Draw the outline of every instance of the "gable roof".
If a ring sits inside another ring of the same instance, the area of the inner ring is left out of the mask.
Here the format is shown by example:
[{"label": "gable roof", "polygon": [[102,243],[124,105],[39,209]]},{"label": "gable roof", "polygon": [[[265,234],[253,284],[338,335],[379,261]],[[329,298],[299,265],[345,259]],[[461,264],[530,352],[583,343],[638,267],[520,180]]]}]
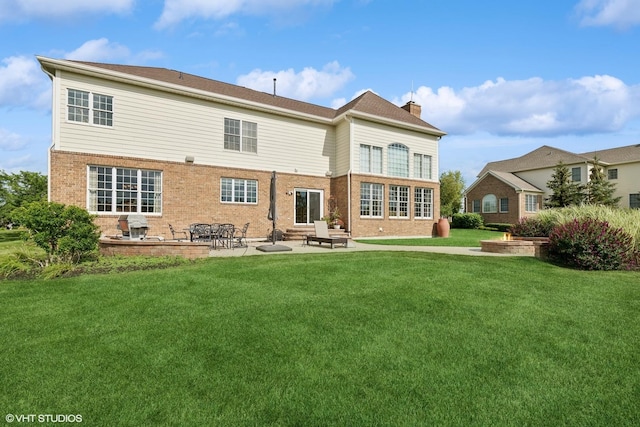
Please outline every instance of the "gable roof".
[{"label": "gable roof", "polygon": [[480,176],[477,180],[464,191],[465,195],[468,193],[488,176],[492,176],[508,185],[518,192],[530,192],[543,193],[544,191],[526,181],[511,173],[492,170],[488,170]]},{"label": "gable roof", "polygon": [[592,160],[596,156],[601,163],[606,165],[636,162],[640,162],[640,144],[631,145],[615,148],[582,153],[581,156],[587,157]]},{"label": "gable roof", "polygon": [[174,70],[164,68],[52,59],[39,56],[37,58],[45,70],[63,69],[72,72],[98,75],[103,78],[132,82],[149,86],[156,85],[168,90],[185,94],[194,91],[234,103],[242,103],[245,108],[266,109],[273,113],[300,115],[320,121],[334,121],[339,119],[345,114],[359,113],[370,119],[378,120],[398,126],[407,126],[419,131],[441,136],[446,133],[377,95],[369,90],[338,110],[247,88]]},{"label": "gable roof", "polygon": [[530,170],[552,167],[554,167],[561,161],[566,164],[583,163],[591,159],[577,154],[545,145],[537,149],[520,157],[500,161],[490,162],[482,169],[478,176],[481,176],[489,170],[514,173]]}]

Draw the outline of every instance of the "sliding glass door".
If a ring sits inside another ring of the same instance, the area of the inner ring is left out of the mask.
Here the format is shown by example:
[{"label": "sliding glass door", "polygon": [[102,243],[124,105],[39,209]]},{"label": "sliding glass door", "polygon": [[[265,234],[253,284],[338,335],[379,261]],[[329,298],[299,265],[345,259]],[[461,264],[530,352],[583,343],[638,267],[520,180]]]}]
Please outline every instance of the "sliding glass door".
[{"label": "sliding glass door", "polygon": [[322,216],[323,196],[323,190],[299,189],[295,189],[295,225],[313,225],[314,220],[320,220]]}]

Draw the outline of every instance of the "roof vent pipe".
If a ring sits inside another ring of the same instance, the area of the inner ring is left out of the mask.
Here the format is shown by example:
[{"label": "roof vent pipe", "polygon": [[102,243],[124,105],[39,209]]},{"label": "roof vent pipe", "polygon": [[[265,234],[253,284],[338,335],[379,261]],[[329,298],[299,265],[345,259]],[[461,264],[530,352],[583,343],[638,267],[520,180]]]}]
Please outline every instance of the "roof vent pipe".
[{"label": "roof vent pipe", "polygon": [[275,98],[276,94],[276,80],[278,79],[274,78],[273,79],[273,95]]}]

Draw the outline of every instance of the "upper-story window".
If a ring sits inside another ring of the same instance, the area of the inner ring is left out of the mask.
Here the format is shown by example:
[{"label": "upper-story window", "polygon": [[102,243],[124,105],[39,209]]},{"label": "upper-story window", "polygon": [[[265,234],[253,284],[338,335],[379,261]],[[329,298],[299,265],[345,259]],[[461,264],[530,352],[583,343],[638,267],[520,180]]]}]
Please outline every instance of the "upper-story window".
[{"label": "upper-story window", "polygon": [[257,153],[257,123],[226,118],[224,120],[224,148],[230,150],[244,152]]},{"label": "upper-story window", "polygon": [[612,169],[608,169],[608,179],[611,180],[618,179],[618,169],[616,168]]},{"label": "upper-story window", "polygon": [[401,144],[395,143],[389,145],[388,150],[388,175],[398,177],[409,177],[409,151],[407,147]]},{"label": "upper-story window", "polygon": [[414,154],[414,178],[431,179],[432,177],[432,157],[428,155],[418,154]]},{"label": "upper-story window", "polygon": [[68,89],[67,111],[68,111],[67,119],[70,121],[105,126],[113,127],[113,97],[111,96],[73,89]]},{"label": "upper-story window", "polygon": [[572,181],[575,182],[580,182],[581,180],[581,168],[579,167],[575,167],[571,169],[572,177]]},{"label": "upper-story window", "polygon": [[382,174],[382,147],[378,147],[362,144],[364,145],[360,145],[360,173],[369,173]]}]

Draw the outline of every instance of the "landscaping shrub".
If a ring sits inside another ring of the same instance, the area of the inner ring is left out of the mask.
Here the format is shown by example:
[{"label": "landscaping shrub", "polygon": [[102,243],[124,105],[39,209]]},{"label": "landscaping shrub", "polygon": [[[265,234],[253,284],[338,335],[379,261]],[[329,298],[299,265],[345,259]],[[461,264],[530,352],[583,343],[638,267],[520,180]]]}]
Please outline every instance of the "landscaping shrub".
[{"label": "landscaping shrub", "polygon": [[505,223],[486,223],[484,226],[485,230],[486,229],[503,232],[507,232],[511,229],[512,225],[513,224]]},{"label": "landscaping shrub", "polygon": [[580,220],[576,219],[555,227],[549,238],[549,257],[552,261],[582,270],[617,270],[630,266],[634,256],[634,248],[631,236],[620,228],[611,227],[607,222],[594,219]]},{"label": "landscaping shrub", "polygon": [[551,233],[555,225],[552,221],[540,218],[541,217],[523,217],[508,230],[512,235],[522,237],[548,237]]},{"label": "landscaping shrub", "polygon": [[470,229],[477,229],[483,225],[483,219],[481,215],[476,213],[457,213],[452,216],[451,228]]}]

